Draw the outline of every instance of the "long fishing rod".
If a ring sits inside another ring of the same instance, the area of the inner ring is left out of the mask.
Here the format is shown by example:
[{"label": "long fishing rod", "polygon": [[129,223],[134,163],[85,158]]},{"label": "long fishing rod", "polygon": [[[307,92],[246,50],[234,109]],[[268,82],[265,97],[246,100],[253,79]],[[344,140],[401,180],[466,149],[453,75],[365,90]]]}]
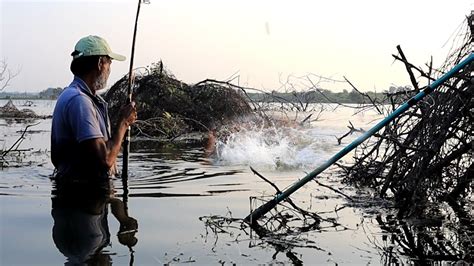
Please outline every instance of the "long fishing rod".
[{"label": "long fishing rod", "polygon": [[[134,78],[133,75],[133,66],[134,58],[135,46],[137,31],[138,21],[140,10],[142,0],[138,0],[138,4],[136,16],[135,21],[133,36],[131,51],[130,63],[128,79],[127,98],[127,103],[132,103],[132,91]],[[123,144],[123,157],[122,174],[122,178],[127,178],[128,176],[129,155],[130,149],[130,141],[131,137],[130,132],[130,125],[125,134],[125,138]]]},{"label": "long fishing rod", "polygon": [[251,225],[256,225],[258,220],[264,215],[272,209],[280,202],[287,198],[293,193],[337,161],[351,151],[360,144],[378,131],[419,101],[462,69],[474,60],[474,53],[471,53],[467,58],[454,67],[448,72],[435,81],[399,107],[389,115],[351,143],[333,156],[323,164],[308,174],[302,179],[296,182],[285,190],[277,195],[271,200],[267,202],[250,213],[244,220],[246,222]]}]

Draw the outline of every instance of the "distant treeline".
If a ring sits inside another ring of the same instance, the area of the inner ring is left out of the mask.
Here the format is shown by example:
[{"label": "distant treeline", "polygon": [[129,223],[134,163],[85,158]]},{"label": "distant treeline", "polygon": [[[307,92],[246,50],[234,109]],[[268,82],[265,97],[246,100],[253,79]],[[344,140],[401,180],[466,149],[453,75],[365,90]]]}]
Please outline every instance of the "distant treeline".
[{"label": "distant treeline", "polygon": [[[278,92],[274,91],[270,93],[248,93],[249,98],[253,101],[262,102],[291,102],[314,103],[354,103],[356,104],[369,103],[367,98],[363,95],[355,90],[350,91],[344,90],[341,92],[334,92],[327,90],[310,90],[312,91],[295,92]],[[363,93],[371,98],[381,100],[385,98],[383,93],[369,92],[365,92]]]},{"label": "distant treeline", "polygon": [[[317,91],[313,90],[309,91],[295,92],[278,92],[274,91],[267,93],[247,93],[249,97],[252,101],[263,102],[287,102],[318,103],[350,103],[359,104],[368,103],[367,97],[365,97],[360,93],[354,90],[350,91],[344,90],[341,92],[333,92],[328,90],[320,89]],[[23,92],[25,93],[13,92],[0,92],[0,99],[57,99],[63,90],[64,89],[59,87],[57,88],[49,88],[37,93],[31,93]],[[385,98],[384,93],[370,92],[365,92],[363,93],[373,99],[381,100]]]},{"label": "distant treeline", "polygon": [[49,88],[42,91],[38,93],[22,92],[0,92],[0,99],[53,99],[51,100],[57,99],[63,90],[63,88],[58,87],[56,88]]}]

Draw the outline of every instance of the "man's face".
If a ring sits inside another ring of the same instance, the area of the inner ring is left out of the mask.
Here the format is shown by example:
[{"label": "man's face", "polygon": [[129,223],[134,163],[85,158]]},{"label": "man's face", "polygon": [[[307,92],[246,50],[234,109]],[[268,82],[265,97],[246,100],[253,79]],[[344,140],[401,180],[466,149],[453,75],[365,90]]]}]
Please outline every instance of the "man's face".
[{"label": "man's face", "polygon": [[107,83],[108,78],[110,74],[110,67],[112,62],[111,58],[107,57],[101,57],[100,60],[99,65],[100,63],[99,75],[96,80],[95,85],[96,91],[101,90],[105,88]]}]

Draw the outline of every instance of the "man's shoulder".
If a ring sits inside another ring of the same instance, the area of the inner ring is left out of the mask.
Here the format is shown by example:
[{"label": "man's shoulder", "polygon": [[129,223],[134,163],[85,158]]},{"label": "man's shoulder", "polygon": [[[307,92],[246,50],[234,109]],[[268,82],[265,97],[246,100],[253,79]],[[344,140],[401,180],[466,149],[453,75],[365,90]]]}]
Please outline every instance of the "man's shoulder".
[{"label": "man's shoulder", "polygon": [[66,87],[64,91],[61,94],[57,101],[57,104],[64,105],[68,105],[72,102],[80,103],[85,102],[87,103],[91,101],[89,96],[88,96],[77,87],[72,84],[70,86]]}]

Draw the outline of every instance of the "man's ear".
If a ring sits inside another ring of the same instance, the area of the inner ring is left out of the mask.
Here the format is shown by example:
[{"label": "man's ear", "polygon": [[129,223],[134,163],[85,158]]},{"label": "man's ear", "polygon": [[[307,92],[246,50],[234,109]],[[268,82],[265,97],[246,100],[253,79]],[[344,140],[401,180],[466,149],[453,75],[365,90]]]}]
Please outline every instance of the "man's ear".
[{"label": "man's ear", "polygon": [[97,65],[99,72],[101,71],[103,62],[103,57],[99,57],[99,59],[97,63]]}]

